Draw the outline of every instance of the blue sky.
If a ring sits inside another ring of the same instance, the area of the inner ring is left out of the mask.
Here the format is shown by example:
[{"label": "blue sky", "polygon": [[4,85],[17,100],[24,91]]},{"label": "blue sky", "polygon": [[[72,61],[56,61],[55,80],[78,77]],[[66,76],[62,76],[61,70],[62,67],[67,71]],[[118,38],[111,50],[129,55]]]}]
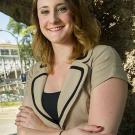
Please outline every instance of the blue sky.
[{"label": "blue sky", "polygon": [[[14,37],[12,36],[7,32],[1,32],[0,30],[0,43],[5,42],[9,42],[16,43],[16,41]],[[6,15],[1,12],[0,13],[0,29],[6,30],[6,27],[9,21],[9,16]]]}]

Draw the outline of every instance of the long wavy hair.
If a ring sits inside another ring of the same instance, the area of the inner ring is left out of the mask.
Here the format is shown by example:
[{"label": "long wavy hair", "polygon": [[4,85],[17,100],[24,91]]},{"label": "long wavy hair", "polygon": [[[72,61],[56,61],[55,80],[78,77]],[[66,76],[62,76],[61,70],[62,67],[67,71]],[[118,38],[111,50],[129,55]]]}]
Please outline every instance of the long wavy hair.
[{"label": "long wavy hair", "polygon": [[[73,36],[76,44],[77,45],[73,46],[73,50],[71,55],[69,58],[70,63],[79,57],[80,57],[84,56],[89,50],[90,49],[97,45],[100,35],[100,28],[98,22],[94,16],[94,15],[91,14],[89,9],[88,6],[87,0],[65,0],[65,1],[68,5],[69,9],[71,12],[73,19]],[[33,53],[36,59],[41,62],[48,67],[48,71],[49,73],[53,73],[53,68],[55,59],[54,56],[54,52],[51,43],[42,33],[40,29],[38,17],[37,8],[37,1],[39,0],[33,0],[33,15],[32,19],[34,24],[36,27],[36,31],[32,45]]]}]

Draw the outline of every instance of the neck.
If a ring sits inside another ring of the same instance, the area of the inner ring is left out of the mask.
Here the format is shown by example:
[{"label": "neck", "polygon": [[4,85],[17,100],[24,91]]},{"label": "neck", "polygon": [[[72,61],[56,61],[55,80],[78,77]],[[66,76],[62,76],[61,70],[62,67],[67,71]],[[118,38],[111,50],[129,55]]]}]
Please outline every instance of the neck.
[{"label": "neck", "polygon": [[68,63],[69,61],[68,60],[72,52],[73,46],[73,44],[54,44],[52,45],[53,47],[55,58],[55,64],[57,64]]}]

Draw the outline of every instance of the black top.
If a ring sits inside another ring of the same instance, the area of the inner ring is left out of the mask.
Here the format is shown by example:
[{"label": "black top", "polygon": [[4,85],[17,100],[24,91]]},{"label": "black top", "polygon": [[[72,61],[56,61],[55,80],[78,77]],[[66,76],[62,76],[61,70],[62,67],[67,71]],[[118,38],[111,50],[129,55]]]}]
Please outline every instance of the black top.
[{"label": "black top", "polygon": [[57,104],[60,93],[61,92],[49,93],[43,92],[42,97],[42,103],[43,107],[45,110],[52,118],[58,125],[59,123],[59,121],[57,109]]}]

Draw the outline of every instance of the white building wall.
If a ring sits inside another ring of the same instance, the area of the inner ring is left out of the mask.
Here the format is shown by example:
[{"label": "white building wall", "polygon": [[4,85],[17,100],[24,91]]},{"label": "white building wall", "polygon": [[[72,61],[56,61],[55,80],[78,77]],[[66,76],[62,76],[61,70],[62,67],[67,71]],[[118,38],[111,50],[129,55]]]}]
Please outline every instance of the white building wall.
[{"label": "white building wall", "polygon": [[[21,69],[21,66],[19,58],[19,54],[18,47],[17,45],[9,44],[0,44],[0,75],[3,74],[4,74],[4,77],[7,73],[7,75],[11,72],[18,72],[16,71]],[[7,54],[3,54],[3,51],[4,49],[9,51],[9,53]],[[17,52],[17,54],[12,54],[11,51],[13,51],[13,50]]]}]

